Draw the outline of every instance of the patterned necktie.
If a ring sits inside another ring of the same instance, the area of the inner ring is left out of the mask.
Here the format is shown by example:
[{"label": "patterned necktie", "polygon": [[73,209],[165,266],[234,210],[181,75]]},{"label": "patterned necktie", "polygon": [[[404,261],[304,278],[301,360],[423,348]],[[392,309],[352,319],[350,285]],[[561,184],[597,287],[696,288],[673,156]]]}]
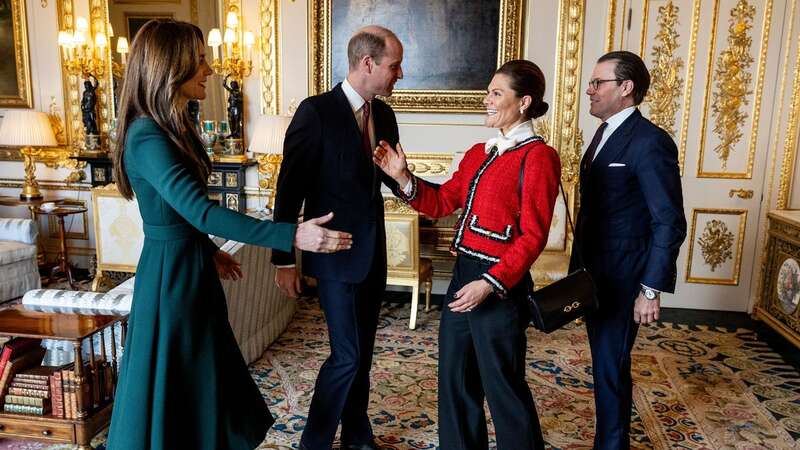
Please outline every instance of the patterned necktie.
[{"label": "patterned necktie", "polygon": [[581,169],[581,173],[588,173],[598,148],[599,144],[602,139],[604,130],[605,130],[608,124],[604,121],[598,128],[586,152]]},{"label": "patterned necktie", "polygon": [[371,141],[369,133],[370,104],[369,102],[365,102],[362,107],[362,147],[365,154],[372,161],[372,154],[373,154]]}]

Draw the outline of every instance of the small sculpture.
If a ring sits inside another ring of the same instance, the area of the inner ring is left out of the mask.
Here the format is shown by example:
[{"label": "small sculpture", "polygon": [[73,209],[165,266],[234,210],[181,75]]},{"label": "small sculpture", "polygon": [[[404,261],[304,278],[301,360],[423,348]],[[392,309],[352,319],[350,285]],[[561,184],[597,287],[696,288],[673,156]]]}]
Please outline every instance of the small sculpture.
[{"label": "small sculpture", "polygon": [[[88,136],[93,135],[99,135],[96,117],[96,112],[97,96],[96,91],[99,84],[98,80],[94,76],[89,75],[90,78],[84,81],[84,90],[81,103],[82,120],[84,127],[85,134]],[[94,84],[92,83],[91,79],[94,79]]]},{"label": "small sculpture", "polygon": [[227,137],[227,139],[242,139],[242,123],[243,101],[243,95],[238,81],[232,79],[229,86],[228,81],[229,76],[226,76],[223,82],[223,87],[229,92],[228,101],[228,106],[227,110],[228,116],[228,120],[231,133]]},{"label": "small sculpture", "polygon": [[187,107],[189,115],[196,129],[200,130],[200,103],[197,99],[193,99],[188,101]]}]

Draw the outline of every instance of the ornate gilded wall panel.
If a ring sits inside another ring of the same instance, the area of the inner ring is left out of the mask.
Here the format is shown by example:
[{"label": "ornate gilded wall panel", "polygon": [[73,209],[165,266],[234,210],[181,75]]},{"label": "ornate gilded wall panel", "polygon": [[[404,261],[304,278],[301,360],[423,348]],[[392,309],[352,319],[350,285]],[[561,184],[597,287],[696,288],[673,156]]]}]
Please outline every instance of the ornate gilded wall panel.
[{"label": "ornate gilded wall panel", "polygon": [[259,5],[260,21],[261,27],[259,41],[259,50],[260,58],[259,75],[261,86],[261,114],[276,115],[280,113],[280,94],[279,75],[280,71],[279,60],[280,0],[260,0]]},{"label": "ornate gilded wall panel", "polygon": [[686,282],[695,283],[726,285],[738,285],[742,259],[742,251],[745,237],[747,216],[748,211],[744,209],[713,209],[699,208],[693,210],[692,222],[688,239],[688,252],[686,274]]},{"label": "ornate gilded wall panel", "polygon": [[[789,207],[790,196],[793,182],[792,178],[794,173],[798,148],[798,133],[800,133],[800,73],[797,68],[800,68],[800,36],[791,35],[787,39],[787,45],[791,39],[797,40],[797,52],[795,58],[794,65],[795,71],[793,77],[791,103],[788,120],[784,137],[783,154],[783,162],[781,167],[777,205],[777,209],[785,209]],[[783,99],[783,88],[785,85],[786,77],[784,76],[782,85],[780,98]],[[793,7],[792,19],[794,19],[794,9]]]},{"label": "ornate gilded wall panel", "polygon": [[[738,0],[734,6],[721,14],[720,0],[715,0],[712,20],[711,43],[709,47],[707,72],[703,106],[697,176],[703,178],[728,178],[751,179],[752,175],[758,131],[767,47],[772,13],[772,0],[755,4],[747,0]],[[727,18],[727,27],[720,23],[723,18]],[[717,42],[724,42],[718,49]],[[755,78],[750,74],[756,69]],[[761,36],[757,41],[753,36]],[[761,23],[760,29],[754,27]]]},{"label": "ornate gilded wall panel", "polygon": [[673,136],[679,149],[679,165],[683,176],[694,84],[694,75],[701,0],[695,0],[691,3],[668,0],[641,3],[641,11],[642,17],[640,35],[638,44],[643,58],[651,72],[651,86],[647,97],[641,107],[646,116]]}]

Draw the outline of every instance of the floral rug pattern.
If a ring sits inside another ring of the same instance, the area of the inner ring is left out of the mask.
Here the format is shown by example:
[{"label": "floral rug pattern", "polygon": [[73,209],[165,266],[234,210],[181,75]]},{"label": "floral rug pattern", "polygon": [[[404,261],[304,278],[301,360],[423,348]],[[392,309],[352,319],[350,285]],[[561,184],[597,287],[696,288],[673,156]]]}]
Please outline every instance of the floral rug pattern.
[{"label": "floral rug pattern", "polygon": [[[641,328],[633,351],[634,404],[630,447],[638,449],[800,449],[800,374],[760,341],[755,332],[745,329],[731,330],[663,323]],[[416,330],[408,330],[408,304],[388,304],[383,307],[375,348],[370,413],[378,443],[391,450],[438,449],[436,395],[438,311],[419,312]],[[572,326],[546,336],[530,329],[527,371],[547,443],[554,449],[590,449],[594,432],[594,405],[592,395],[591,359],[584,327]],[[300,307],[293,323],[250,369],[277,420],[260,449],[297,449],[317,373],[328,352],[327,328],[316,300],[300,300]],[[74,447],[0,438],[0,450],[66,450]],[[101,433],[92,444],[102,444],[105,439]]]}]

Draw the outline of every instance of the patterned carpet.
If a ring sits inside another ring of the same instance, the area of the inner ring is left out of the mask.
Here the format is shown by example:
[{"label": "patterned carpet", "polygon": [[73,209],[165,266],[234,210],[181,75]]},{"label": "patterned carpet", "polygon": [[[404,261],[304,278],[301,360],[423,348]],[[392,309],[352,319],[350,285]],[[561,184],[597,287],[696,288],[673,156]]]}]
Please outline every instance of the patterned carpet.
[{"label": "patterned carpet", "polygon": [[[729,330],[662,323],[641,329],[634,351],[635,408],[632,427],[632,449],[787,449],[800,447],[800,373],[785,363],[749,329]],[[408,304],[389,304],[383,309],[376,345],[370,416],[380,444],[389,449],[438,449],[436,434],[436,379],[438,312],[419,313],[416,331],[407,330]],[[592,440],[594,411],[589,351],[584,328],[575,327],[547,335],[529,331],[528,379],[538,407],[546,441],[554,449],[590,449]],[[278,420],[260,449],[297,449],[317,371],[328,353],[325,323],[316,301],[301,299],[298,314],[288,329],[250,369]],[[0,440],[0,450],[61,450],[73,447],[24,441]],[[99,435],[94,444],[104,442]]]}]

